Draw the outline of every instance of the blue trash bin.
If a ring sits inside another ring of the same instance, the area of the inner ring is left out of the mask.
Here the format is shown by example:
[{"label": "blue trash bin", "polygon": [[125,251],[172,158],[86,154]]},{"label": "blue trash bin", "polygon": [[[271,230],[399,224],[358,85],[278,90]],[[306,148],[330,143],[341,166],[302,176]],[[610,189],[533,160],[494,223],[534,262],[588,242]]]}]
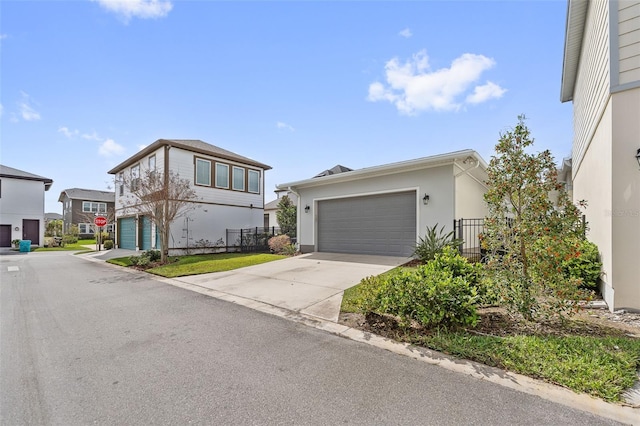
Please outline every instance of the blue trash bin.
[{"label": "blue trash bin", "polygon": [[30,252],[31,242],[31,240],[21,240],[19,244],[19,251],[22,252]]}]

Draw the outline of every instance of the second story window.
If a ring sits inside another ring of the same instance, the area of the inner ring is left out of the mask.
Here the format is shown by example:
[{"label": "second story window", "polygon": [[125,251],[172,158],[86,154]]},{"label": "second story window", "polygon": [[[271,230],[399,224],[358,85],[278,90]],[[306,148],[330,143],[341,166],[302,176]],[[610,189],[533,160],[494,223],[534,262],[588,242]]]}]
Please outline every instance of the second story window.
[{"label": "second story window", "polygon": [[196,159],[196,166],[195,181],[196,185],[211,186],[211,162],[207,160],[200,159]]},{"label": "second story window", "polygon": [[87,201],[83,201],[82,206],[82,211],[85,213],[105,213],[107,212],[107,208],[106,203],[95,202]]},{"label": "second story window", "polygon": [[216,163],[216,177],[215,186],[218,188],[225,188],[225,189],[229,188],[229,166],[225,164],[220,163]]},{"label": "second story window", "polygon": [[139,188],[140,182],[140,165],[138,164],[136,165],[131,167],[131,190],[136,192]]},{"label": "second story window", "polygon": [[121,197],[124,193],[124,173],[122,172],[119,173],[118,182],[118,187],[119,194]]},{"label": "second story window", "polygon": [[233,178],[232,180],[233,184],[232,189],[235,190],[244,191],[245,187],[245,169],[241,167],[235,167],[234,165],[233,170]]},{"label": "second story window", "polygon": [[249,170],[248,173],[248,191],[254,193],[259,193],[260,191],[260,173],[257,171],[253,170]]}]

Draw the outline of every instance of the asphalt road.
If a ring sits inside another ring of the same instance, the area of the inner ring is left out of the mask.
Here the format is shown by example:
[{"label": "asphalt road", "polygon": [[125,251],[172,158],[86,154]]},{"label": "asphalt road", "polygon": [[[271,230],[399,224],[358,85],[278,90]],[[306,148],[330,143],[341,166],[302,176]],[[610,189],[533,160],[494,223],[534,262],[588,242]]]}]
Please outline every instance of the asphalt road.
[{"label": "asphalt road", "polygon": [[133,425],[146,424],[267,425],[279,424],[452,425],[605,425],[613,422],[529,395],[346,339],[296,323],[165,284],[140,274],[134,274],[62,252],[0,255],[0,374],[0,424],[5,425],[83,425],[94,424]]}]

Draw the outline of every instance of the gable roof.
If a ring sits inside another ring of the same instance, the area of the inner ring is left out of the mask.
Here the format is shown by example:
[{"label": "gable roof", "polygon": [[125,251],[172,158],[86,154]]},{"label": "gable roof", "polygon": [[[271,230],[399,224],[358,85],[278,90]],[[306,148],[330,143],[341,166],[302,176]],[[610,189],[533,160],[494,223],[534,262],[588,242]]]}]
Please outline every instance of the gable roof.
[{"label": "gable roof", "polygon": [[565,102],[573,100],[573,96],[582,47],[584,31],[589,3],[584,0],[568,0],[565,39],[563,65],[561,87],[561,102]]},{"label": "gable roof", "polygon": [[42,181],[45,185],[45,191],[49,190],[52,185],[53,181],[52,179],[33,174],[25,171],[2,165],[0,165],[0,177],[14,178],[17,179],[37,181]]},{"label": "gable roof", "polygon": [[115,191],[106,191],[86,189],[76,188],[70,188],[62,191],[59,197],[58,201],[63,202],[65,194],[69,199],[80,199],[86,201],[93,201],[110,202],[115,203]]},{"label": "gable roof", "polygon": [[350,171],[354,170],[341,165],[337,165],[333,167],[333,168],[325,170],[315,176],[314,177],[314,178],[331,175]]},{"label": "gable roof", "polygon": [[45,213],[44,218],[45,216],[45,221],[57,220],[61,220],[63,218],[61,214],[52,212],[48,213]]},{"label": "gable roof", "polygon": [[480,156],[476,151],[468,149],[459,151],[411,160],[364,168],[342,173],[275,185],[277,189],[302,188],[326,185],[334,183],[351,181],[373,177],[386,175],[440,166],[457,164],[461,168],[460,164],[468,164],[469,159],[473,160],[477,164],[468,168],[464,168],[463,173],[467,171],[473,175],[480,181],[483,181],[486,176],[487,163]]},{"label": "gable roof", "polygon": [[271,170],[270,166],[227,150],[205,142],[200,140],[180,139],[159,139],[127,159],[109,171],[108,174],[115,174],[129,166],[134,164],[157,150],[161,147],[168,146],[180,148],[189,151],[201,154],[217,157],[223,159],[234,161],[261,168],[265,170]]}]

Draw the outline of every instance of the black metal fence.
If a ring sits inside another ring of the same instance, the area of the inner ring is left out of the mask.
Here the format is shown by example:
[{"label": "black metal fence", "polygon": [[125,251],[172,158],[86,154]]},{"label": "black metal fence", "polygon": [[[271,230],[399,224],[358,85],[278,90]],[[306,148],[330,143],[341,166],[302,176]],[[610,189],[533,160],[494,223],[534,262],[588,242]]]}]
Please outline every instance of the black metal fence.
[{"label": "black metal fence", "polygon": [[481,237],[484,227],[484,219],[459,219],[454,219],[453,225],[455,238],[463,240],[459,247],[459,250],[462,255],[471,261],[478,262],[482,260]]},{"label": "black metal fence", "polygon": [[279,227],[252,227],[254,228],[231,229],[226,230],[227,251],[232,252],[252,253],[269,252],[268,240],[272,237],[281,234],[281,231]]}]

